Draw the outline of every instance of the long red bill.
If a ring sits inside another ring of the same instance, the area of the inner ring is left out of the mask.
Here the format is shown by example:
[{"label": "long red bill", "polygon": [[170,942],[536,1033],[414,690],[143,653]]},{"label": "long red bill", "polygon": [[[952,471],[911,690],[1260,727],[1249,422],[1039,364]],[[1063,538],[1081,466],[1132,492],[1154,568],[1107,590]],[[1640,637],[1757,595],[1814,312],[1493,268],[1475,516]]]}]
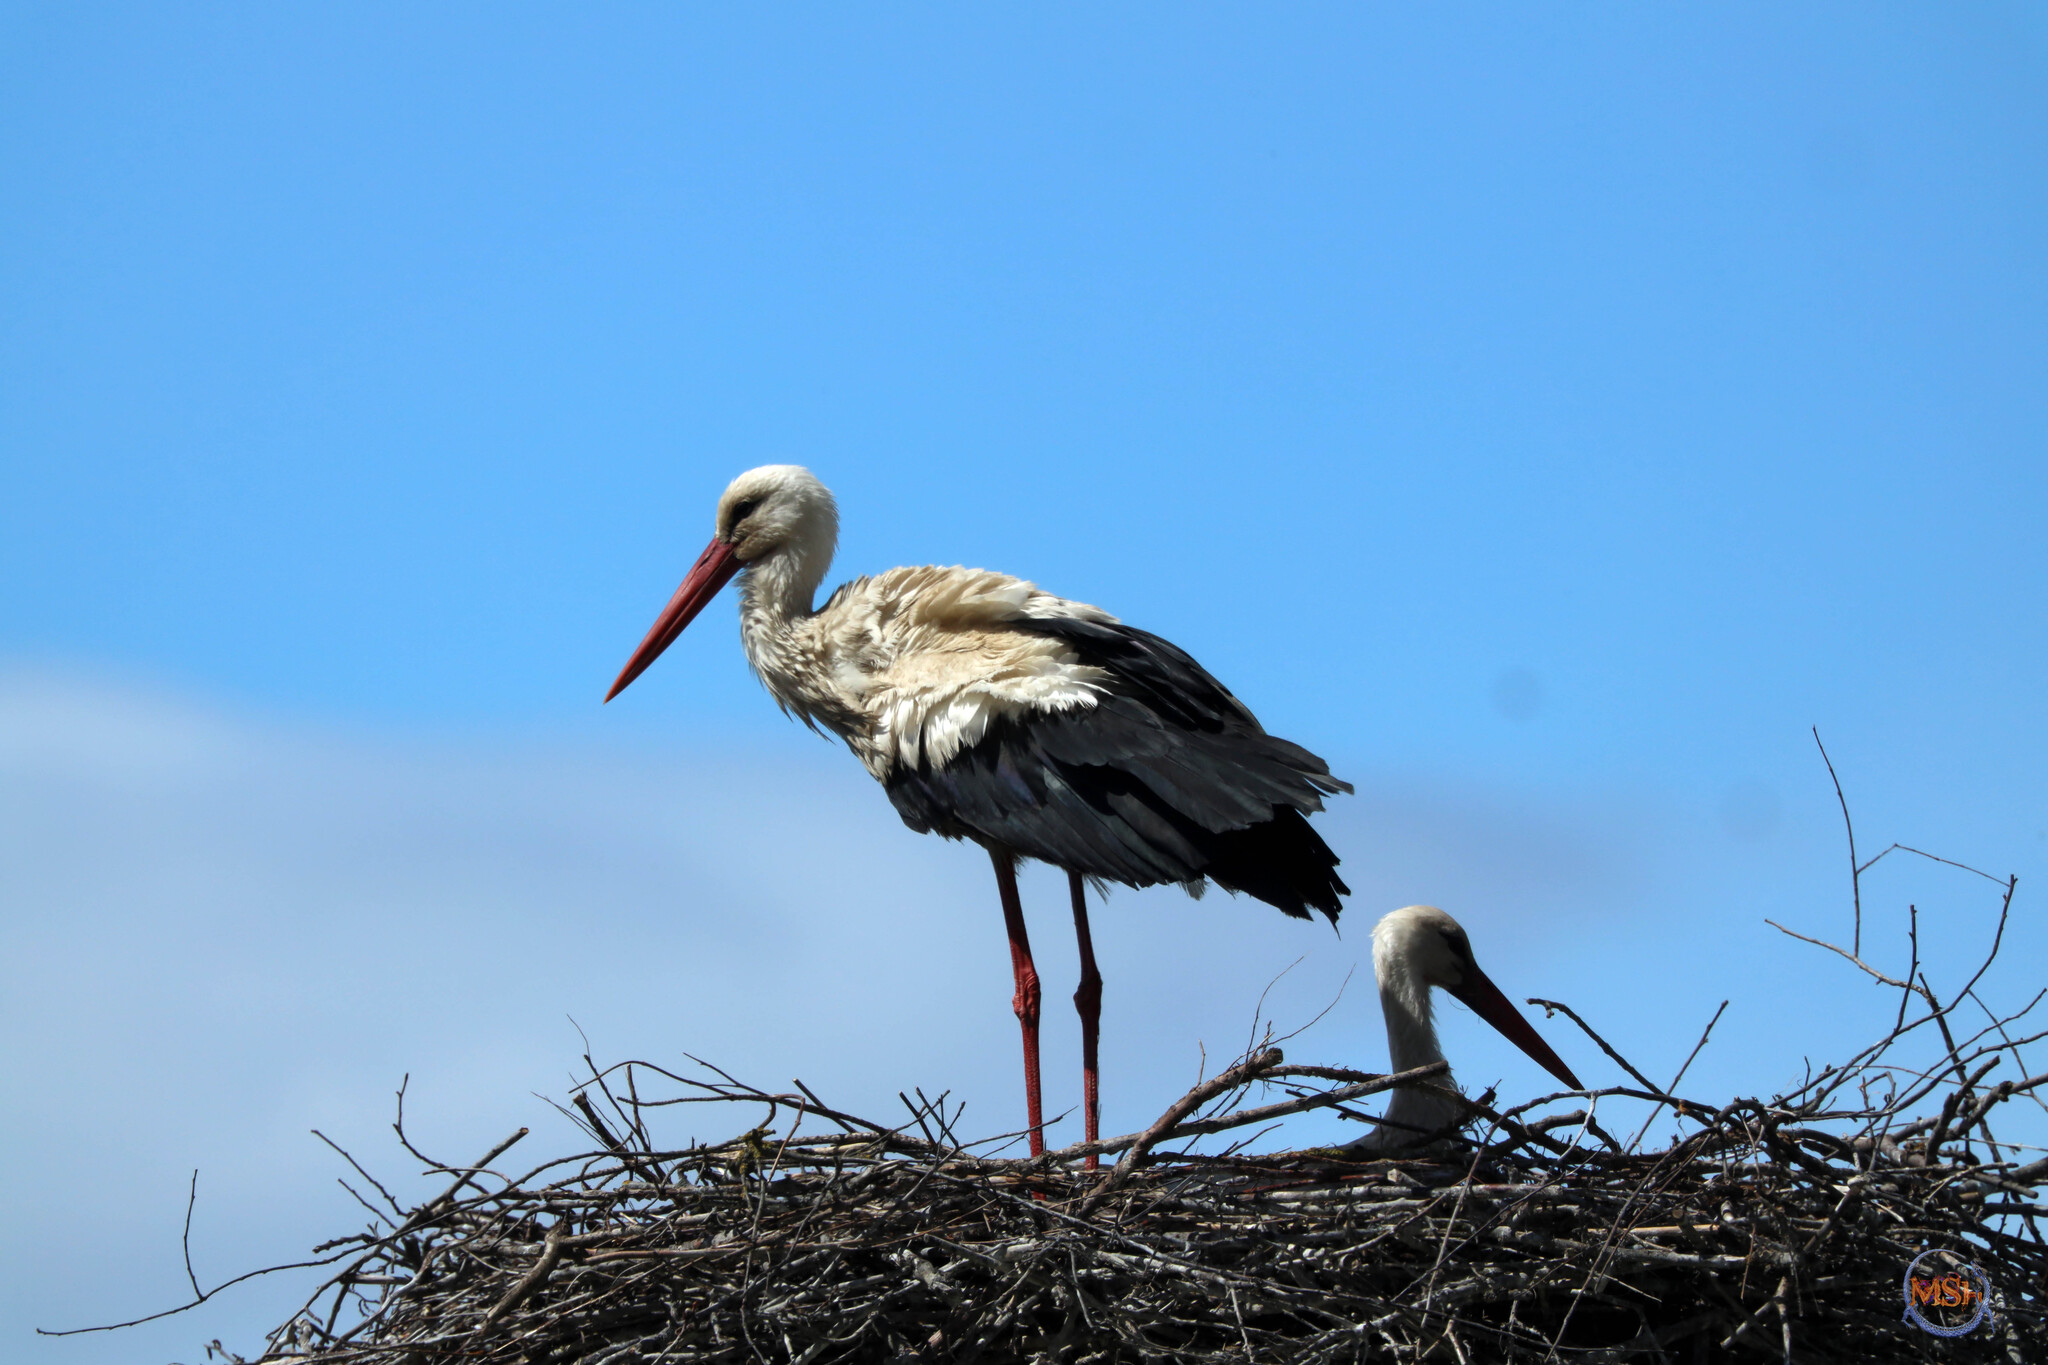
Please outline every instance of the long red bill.
[{"label": "long red bill", "polygon": [[1459,986],[1446,988],[1448,992],[1468,1006],[1553,1075],[1575,1090],[1584,1088],[1579,1080],[1484,973],[1474,965],[1467,969],[1466,978]]},{"label": "long red bill", "polygon": [[702,609],[742,567],[731,546],[715,538],[701,554],[614,683],[604,699],[609,702],[628,686],[668,648]]}]

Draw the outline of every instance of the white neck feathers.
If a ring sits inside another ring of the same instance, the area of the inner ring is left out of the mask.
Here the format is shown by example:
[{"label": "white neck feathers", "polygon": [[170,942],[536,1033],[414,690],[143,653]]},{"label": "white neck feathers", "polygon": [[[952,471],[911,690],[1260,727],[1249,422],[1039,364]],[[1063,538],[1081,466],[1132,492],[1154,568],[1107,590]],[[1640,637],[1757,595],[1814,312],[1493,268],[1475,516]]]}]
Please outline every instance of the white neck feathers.
[{"label": "white neck feathers", "polygon": [[1380,972],[1380,993],[1387,1033],[1391,1067],[1395,1071],[1403,1071],[1443,1060],[1444,1056],[1434,1026],[1430,987],[1404,965],[1397,975]]},{"label": "white neck feathers", "polygon": [[[1386,1027],[1391,1071],[1401,1072],[1445,1060],[1433,1022],[1432,985],[1421,962],[1436,932],[1425,916],[1398,910],[1384,919],[1374,930],[1374,965]],[[1453,1081],[1447,1072],[1420,1086],[1399,1087],[1392,1092],[1384,1117],[1389,1121],[1358,1145],[1374,1149],[1399,1148],[1454,1123],[1462,1112]]]},{"label": "white neck feathers", "polygon": [[812,614],[816,591],[832,560],[832,546],[824,546],[822,554],[809,545],[791,543],[747,565],[739,577],[742,619],[750,625],[757,620],[764,626],[776,626]]}]

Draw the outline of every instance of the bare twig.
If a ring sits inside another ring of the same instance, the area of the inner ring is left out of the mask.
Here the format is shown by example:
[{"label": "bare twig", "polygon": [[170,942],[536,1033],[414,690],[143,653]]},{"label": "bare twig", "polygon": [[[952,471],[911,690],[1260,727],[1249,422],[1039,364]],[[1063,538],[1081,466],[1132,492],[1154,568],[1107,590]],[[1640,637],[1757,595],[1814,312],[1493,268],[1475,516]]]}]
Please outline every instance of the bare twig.
[{"label": "bare twig", "polygon": [[1087,1214],[1128,1181],[1137,1164],[1152,1147],[1185,1118],[1210,1100],[1258,1079],[1264,1073],[1280,1065],[1284,1058],[1281,1050],[1274,1048],[1260,1053],[1193,1088],[1170,1108],[1131,1145],[1102,1184],[1083,1201],[1079,1212]]},{"label": "bare twig", "polygon": [[[1675,1092],[1692,1064],[1708,1041],[1715,1026],[1729,1004],[1725,998],[1710,1019],[1697,1043],[1679,1069],[1666,1093]],[[1662,1109],[1665,1101],[1660,1099],[1653,1107],[1640,1128],[1628,1144],[1628,1150],[1634,1151]]]},{"label": "bare twig", "polygon": [[1852,961],[1860,959],[1860,947],[1862,916],[1860,894],[1860,876],[1863,869],[1858,865],[1853,824],[1840,780],[1815,726],[1812,732],[1837,796],[1844,822],[1847,837],[1854,918],[1852,945],[1849,955]]},{"label": "bare twig", "polygon": [[1544,1008],[1547,1015],[1554,1012],[1561,1012],[1567,1016],[1613,1060],[1633,1077],[1647,1090],[1655,1092],[1660,1089],[1617,1051],[1570,1007],[1560,1002],[1532,997],[1526,1003]]}]

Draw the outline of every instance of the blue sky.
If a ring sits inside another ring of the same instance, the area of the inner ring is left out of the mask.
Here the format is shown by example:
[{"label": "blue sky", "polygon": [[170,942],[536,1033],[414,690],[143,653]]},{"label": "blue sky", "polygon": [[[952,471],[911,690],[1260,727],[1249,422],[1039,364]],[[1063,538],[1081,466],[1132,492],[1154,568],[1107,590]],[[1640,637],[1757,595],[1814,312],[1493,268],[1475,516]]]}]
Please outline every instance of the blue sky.
[{"label": "blue sky", "polygon": [[[723,483],[767,460],[808,463],[841,497],[843,573],[952,561],[1011,570],[1177,639],[1261,713],[1361,785],[1326,821],[1357,893],[1341,940],[1227,899],[1120,894],[1104,912],[1110,1124],[1137,1125],[1245,1026],[1264,983],[1305,954],[1274,1006],[1305,1019],[1357,963],[1373,916],[1418,899],[1459,913],[1510,995],[1558,993],[1637,1041],[1650,1070],[1674,1067],[1718,1000],[1734,998],[1704,1083],[1750,1094],[1874,1030],[1873,997],[1760,925],[1845,923],[1839,817],[1807,727],[1829,739],[1869,849],[1905,839],[2035,885],[2048,859],[2048,408],[2048,24],[2025,6],[1585,9],[1121,6],[1113,13],[940,10],[4,5],[0,63],[0,863],[9,1163],[54,1174],[26,1203],[0,1312],[11,1359],[194,1359],[215,1334],[245,1347],[282,1301],[261,1290],[144,1338],[30,1343],[25,1326],[122,1315],[174,1297],[184,1173],[204,1170],[195,1239],[217,1274],[324,1239],[352,1217],[306,1127],[348,1130],[375,1157],[399,1075],[454,1149],[536,1122],[580,1050],[570,1013],[613,1055],[698,1051],[880,1106],[901,1086],[956,1087],[998,1128],[1016,1105],[1005,965],[987,875],[973,852],[908,835],[854,764],[776,715],[716,607],[619,703],[596,701],[704,539]],[[1911,900],[1962,944],[1988,924],[1978,888],[1888,864],[1869,901],[1890,935]],[[1382,1049],[1369,991],[1354,986],[1302,1054],[1373,1065]],[[1533,1086],[1533,1070],[1461,1020],[1450,1037],[1463,1076]],[[1030,883],[1055,1001],[1071,987],[1054,881]],[[2018,931],[2010,990],[2041,983],[2039,916]],[[113,1167],[130,1178],[81,1214],[64,1182]],[[850,1008],[874,1013],[872,1033],[818,1040]],[[1062,1076],[1072,1029],[1055,1010],[1048,1075]]]}]

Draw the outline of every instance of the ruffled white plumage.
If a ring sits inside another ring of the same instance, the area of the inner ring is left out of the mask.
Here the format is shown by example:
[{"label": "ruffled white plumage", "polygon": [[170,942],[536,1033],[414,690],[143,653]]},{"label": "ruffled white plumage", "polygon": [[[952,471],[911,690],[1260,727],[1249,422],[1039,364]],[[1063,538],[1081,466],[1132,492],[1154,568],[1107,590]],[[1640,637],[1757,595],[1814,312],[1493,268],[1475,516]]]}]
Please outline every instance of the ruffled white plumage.
[{"label": "ruffled white plumage", "polygon": [[878,779],[897,766],[939,766],[981,739],[999,717],[1093,706],[1108,675],[1081,661],[1067,643],[1028,630],[1023,622],[1065,616],[1114,625],[1115,618],[1094,607],[1045,593],[1027,581],[987,570],[931,566],[902,568],[847,583],[819,610],[795,599],[794,584],[774,581],[807,568],[800,553],[749,567],[743,579],[742,637],[750,663],[783,709],[840,736]]}]

